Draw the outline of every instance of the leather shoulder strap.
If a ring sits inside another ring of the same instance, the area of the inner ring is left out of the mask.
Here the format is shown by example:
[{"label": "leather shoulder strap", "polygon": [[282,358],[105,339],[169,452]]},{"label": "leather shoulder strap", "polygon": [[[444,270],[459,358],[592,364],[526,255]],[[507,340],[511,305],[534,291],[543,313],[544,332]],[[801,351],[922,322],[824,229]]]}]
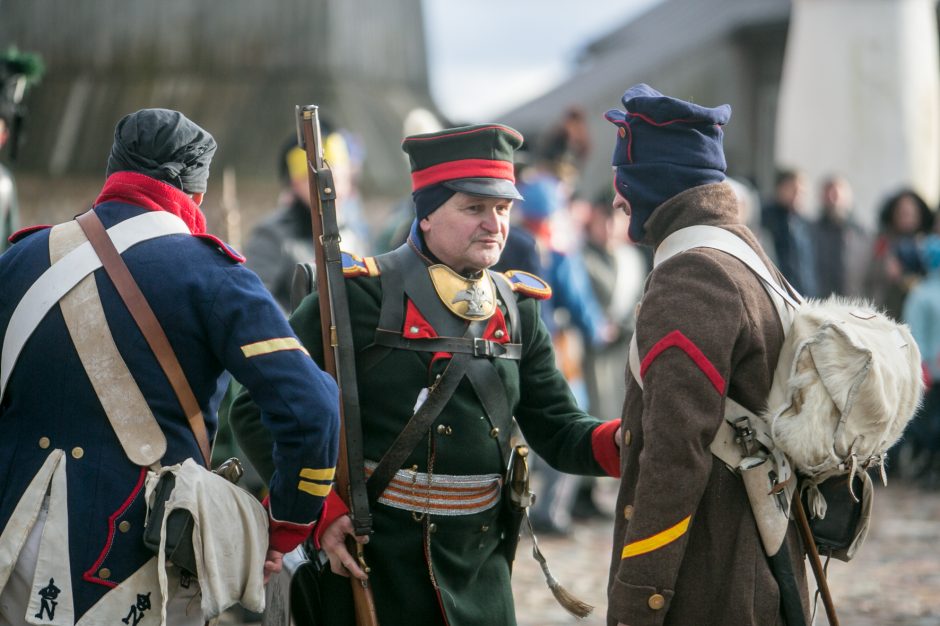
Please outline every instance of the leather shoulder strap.
[{"label": "leather shoulder strap", "polygon": [[[10,317],[0,352],[0,401],[3,396],[14,366],[27,341],[49,310],[87,275],[102,265],[89,243],[83,243],[52,265],[26,290]],[[125,220],[109,229],[108,234],[120,253],[143,241],[173,234],[188,234],[189,230],[181,219],[165,211],[149,211],[143,214]]]},{"label": "leather shoulder strap", "polygon": [[147,301],[94,211],[90,210],[76,219],[101,261],[104,268],[148,343],[170,383],[187,417],[191,429],[202,453],[206,468],[210,467],[210,446],[205,422],[199,405],[165,333]]},{"label": "leather shoulder strap", "polygon": [[[426,434],[431,425],[449,401],[466,372],[472,358],[471,354],[461,353],[453,356],[441,376],[430,389],[427,397],[396,438],[367,481],[367,490],[370,503],[377,501],[397,471]],[[486,326],[481,322],[472,322],[467,329],[467,336],[479,336]]]}]

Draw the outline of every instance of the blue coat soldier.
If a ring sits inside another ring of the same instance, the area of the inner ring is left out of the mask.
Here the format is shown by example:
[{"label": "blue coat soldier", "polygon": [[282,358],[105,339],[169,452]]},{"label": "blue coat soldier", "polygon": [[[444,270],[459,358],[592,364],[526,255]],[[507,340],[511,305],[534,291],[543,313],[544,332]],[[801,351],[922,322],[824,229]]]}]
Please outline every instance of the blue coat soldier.
[{"label": "blue coat soldier", "polygon": [[[137,623],[167,602],[164,624],[204,623],[195,594],[213,595],[226,581],[200,575],[199,583],[169,567],[166,599],[159,592],[157,559],[141,541],[147,512],[147,463],[169,466],[191,459],[203,465],[201,450],[169,381],[75,222],[23,230],[13,238],[15,243],[0,259],[0,336],[3,340],[0,413],[0,624]],[[117,126],[104,188],[92,207],[120,251],[121,233],[136,228],[137,240],[121,255],[166,333],[205,419],[209,437],[215,437],[220,381],[226,369],[251,391],[276,448],[268,503],[269,537],[260,536],[261,554],[268,545],[267,560],[248,563],[255,578],[279,569],[281,554],[294,548],[308,534],[326,496],[335,463],[338,429],[337,389],[331,378],[316,367],[289,327],[276,303],[234,250],[206,232],[200,205],[216,143],[211,135],[176,111],[149,108],[124,117]],[[139,399],[143,410],[155,418],[130,428],[114,422],[115,407],[132,406]],[[219,531],[219,543],[242,545],[243,537],[224,536],[226,520],[203,519]],[[123,370],[125,385],[101,385],[100,369]],[[145,462],[130,459],[136,437],[140,450],[158,451]],[[70,299],[83,293],[79,307]]]},{"label": "blue coat soldier", "polygon": [[[523,140],[517,131],[501,125],[488,124],[407,137],[402,147],[411,157],[416,218],[407,244],[385,255],[363,259],[347,255],[344,266],[355,350],[365,465],[349,471],[382,476],[383,461],[402,431],[437,380],[449,380],[447,369],[459,358],[470,364],[443,408],[402,462],[389,467],[393,477],[371,503],[374,533],[364,548],[379,621],[384,626],[441,624],[511,626],[515,621],[510,582],[514,530],[503,498],[513,416],[532,449],[561,471],[595,475],[617,472],[618,454],[614,434],[620,421],[603,422],[580,411],[555,362],[550,336],[539,316],[539,301],[551,292],[545,283],[531,274],[489,272],[505,246],[512,201],[520,196],[514,185],[512,156]],[[366,577],[342,542],[353,529],[342,502],[335,494],[329,496],[315,539],[330,558],[330,569],[293,582],[307,594],[321,598],[314,622],[338,626],[354,624],[348,575]],[[254,432],[259,415],[244,393],[233,404],[231,422],[248,456],[261,468],[269,462],[270,450]],[[290,320],[315,360],[323,357],[317,294],[305,299]]]}]

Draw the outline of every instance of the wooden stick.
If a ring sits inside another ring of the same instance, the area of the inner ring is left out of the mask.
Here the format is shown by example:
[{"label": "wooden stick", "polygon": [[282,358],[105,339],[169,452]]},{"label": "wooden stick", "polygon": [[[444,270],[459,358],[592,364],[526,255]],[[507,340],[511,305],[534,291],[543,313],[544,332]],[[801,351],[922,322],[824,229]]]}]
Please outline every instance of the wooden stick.
[{"label": "wooden stick", "polygon": [[816,580],[818,589],[822,597],[828,620],[830,626],[839,626],[839,622],[826,577],[825,571],[823,569],[818,551],[800,496],[799,488],[793,498],[793,508],[796,513],[796,521]]}]

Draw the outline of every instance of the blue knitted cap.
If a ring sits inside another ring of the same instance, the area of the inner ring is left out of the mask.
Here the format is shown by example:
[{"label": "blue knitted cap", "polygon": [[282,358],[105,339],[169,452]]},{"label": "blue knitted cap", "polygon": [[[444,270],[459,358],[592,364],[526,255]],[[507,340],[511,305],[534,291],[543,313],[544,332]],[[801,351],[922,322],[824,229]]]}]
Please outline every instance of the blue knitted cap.
[{"label": "blue knitted cap", "polygon": [[621,98],[626,111],[611,109],[604,116],[619,128],[612,163],[616,169],[615,183],[620,194],[631,203],[630,237],[635,241],[643,240],[646,221],[657,207],[670,198],[692,187],[724,181],[726,165],[722,144],[722,126],[729,121],[731,113],[730,105],[708,108],[666,96],[645,84],[638,84],[629,88]]}]

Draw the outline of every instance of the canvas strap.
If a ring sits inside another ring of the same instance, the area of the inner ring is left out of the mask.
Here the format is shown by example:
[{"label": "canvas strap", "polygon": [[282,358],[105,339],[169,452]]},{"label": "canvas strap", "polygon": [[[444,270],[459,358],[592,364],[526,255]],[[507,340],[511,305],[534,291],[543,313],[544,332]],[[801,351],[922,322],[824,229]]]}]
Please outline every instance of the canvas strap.
[{"label": "canvas strap", "polygon": [[[715,226],[698,225],[680,229],[666,237],[656,249],[653,265],[654,269],[667,260],[685,251],[696,248],[709,248],[718,250],[733,256],[749,267],[760,279],[772,301],[777,312],[785,335],[789,332],[795,312],[804,301],[801,295],[782,277],[778,280],[756,252],[742,239],[730,231]],[[639,386],[643,387],[636,333],[631,338],[628,360],[630,371]]]},{"label": "canvas strap", "polygon": [[115,287],[141,331],[168,379],[182,407],[201,452],[207,469],[210,465],[210,446],[205,422],[200,407],[163,329],[100,220],[92,209],[76,218]]},{"label": "canvas strap", "polygon": [[[94,275],[89,273],[59,301],[59,306],[75,349],[109,421],[128,458],[137,465],[149,466],[159,461],[166,451],[167,441],[148,404],[127,366],[117,347],[106,319]],[[73,249],[87,240],[78,224],[74,220],[53,227],[49,236],[50,260],[55,263]]]},{"label": "canvas strap", "polygon": [[[761,280],[776,309],[785,334],[789,331],[796,310],[803,302],[802,296],[783,279],[778,282],[769,268],[751,246],[732,232],[715,226],[698,225],[677,230],[663,240],[654,255],[654,269],[667,260],[685,251],[696,248],[709,248],[719,250],[733,256],[749,267]],[[723,423],[710,447],[711,452],[732,468],[737,468],[745,456],[739,443],[741,418],[746,418],[746,425],[754,442],[761,444],[773,458],[781,482],[787,482],[792,474],[790,464],[785,455],[775,447],[771,436],[763,422],[742,406],[730,398],[726,398]],[[631,339],[628,361],[631,373],[642,390],[643,385],[636,334]]]},{"label": "canvas strap", "polygon": [[[90,243],[83,243],[48,268],[27,290],[20,300],[9,320],[0,351],[0,401],[3,396],[14,366],[25,344],[50,309],[83,278],[101,266],[101,262],[94,252]],[[179,217],[164,211],[150,211],[135,217],[127,219],[107,230],[118,251],[122,252],[143,241],[171,234],[191,234],[186,225]]]}]

